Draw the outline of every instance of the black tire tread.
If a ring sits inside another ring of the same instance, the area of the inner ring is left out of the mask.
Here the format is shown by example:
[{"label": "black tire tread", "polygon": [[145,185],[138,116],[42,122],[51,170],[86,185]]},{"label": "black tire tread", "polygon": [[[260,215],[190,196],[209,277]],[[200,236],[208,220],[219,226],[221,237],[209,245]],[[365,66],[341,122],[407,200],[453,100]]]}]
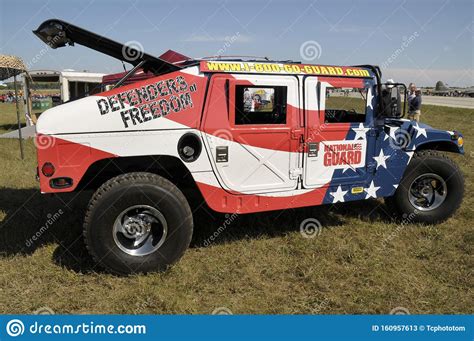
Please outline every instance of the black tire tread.
[{"label": "black tire tread", "polygon": [[[425,150],[415,151],[412,159],[410,163],[414,160],[418,160],[422,161],[423,159],[432,158],[438,158],[449,164],[455,171],[454,173],[461,174],[462,187],[464,191],[465,178],[462,176],[462,172],[457,163],[455,162],[449,157],[445,153],[434,150],[429,150]],[[395,201],[395,194],[394,196],[386,198],[384,200],[389,209],[395,212],[401,217],[401,213]],[[459,200],[455,206],[453,212],[456,212],[460,207],[462,203],[462,200]],[[438,221],[435,223],[439,223],[449,218],[450,217]],[[463,197],[464,192],[460,192],[459,196]],[[405,173],[404,177],[408,175]],[[403,181],[403,177],[400,183]]]},{"label": "black tire tread", "polygon": [[[91,245],[89,238],[88,230],[92,222],[91,219],[92,212],[95,210],[95,206],[100,202],[105,193],[118,186],[140,182],[148,182],[164,188],[176,196],[186,210],[189,216],[193,215],[186,198],[180,190],[172,183],[168,180],[156,174],[145,172],[132,172],[120,175],[108,180],[97,189],[90,200],[86,211],[83,226],[83,237],[86,248],[88,252],[91,256],[95,264],[97,264],[104,268],[99,257],[90,245]],[[192,236],[192,232],[185,242],[189,246]],[[114,273],[122,275],[124,274],[108,268],[105,269]],[[179,258],[185,253],[184,249]]]}]

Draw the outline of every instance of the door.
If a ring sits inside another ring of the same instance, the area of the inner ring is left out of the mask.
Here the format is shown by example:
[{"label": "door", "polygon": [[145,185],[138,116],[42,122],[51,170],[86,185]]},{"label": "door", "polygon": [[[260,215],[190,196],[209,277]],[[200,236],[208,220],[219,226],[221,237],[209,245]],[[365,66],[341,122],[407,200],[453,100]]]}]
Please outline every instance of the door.
[{"label": "door", "polygon": [[212,77],[205,111],[204,124],[205,139],[213,167],[221,186],[228,190],[241,193],[262,193],[292,190],[297,187],[301,162],[300,149],[303,131],[299,123],[298,81],[296,77],[288,76],[253,75],[216,75]]},{"label": "door", "polygon": [[307,77],[304,81],[305,107],[305,116],[306,122],[305,139],[304,170],[303,183],[305,188],[315,188],[329,184],[333,185],[365,183],[371,177],[374,164],[372,156],[375,145],[375,131],[373,123],[374,85],[371,79],[324,77]]}]

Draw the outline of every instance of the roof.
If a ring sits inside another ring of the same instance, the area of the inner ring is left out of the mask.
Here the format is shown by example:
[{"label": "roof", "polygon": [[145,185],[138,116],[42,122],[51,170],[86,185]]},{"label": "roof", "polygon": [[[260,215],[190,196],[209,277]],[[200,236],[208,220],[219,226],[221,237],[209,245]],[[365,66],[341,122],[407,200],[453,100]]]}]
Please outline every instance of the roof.
[{"label": "roof", "polygon": [[30,75],[35,76],[42,76],[59,75],[60,72],[59,71],[51,70],[30,70],[29,73]]},{"label": "roof", "polygon": [[51,70],[33,70],[29,72],[30,78],[32,81],[45,82],[59,82],[60,72]]},{"label": "roof", "polygon": [[33,70],[29,72],[30,77],[33,81],[42,82],[58,82],[60,79],[60,77],[66,78],[70,81],[89,82],[102,82],[102,77],[106,74],[100,73],[81,71],[66,70],[62,71],[46,70]]},{"label": "roof", "polygon": [[27,69],[23,62],[19,57],[8,55],[0,55],[0,80],[4,80],[9,78],[20,74],[27,71]]},{"label": "roof", "polygon": [[107,74],[103,73],[91,72],[71,71],[62,71],[61,73],[60,71],[62,78],[66,78],[70,81],[89,82],[102,82],[102,78]]}]

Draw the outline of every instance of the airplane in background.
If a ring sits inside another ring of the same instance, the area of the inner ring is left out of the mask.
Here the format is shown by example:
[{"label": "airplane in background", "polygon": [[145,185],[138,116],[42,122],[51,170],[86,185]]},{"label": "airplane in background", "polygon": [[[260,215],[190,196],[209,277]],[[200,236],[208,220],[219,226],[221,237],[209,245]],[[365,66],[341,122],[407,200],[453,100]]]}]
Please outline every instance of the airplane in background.
[{"label": "airplane in background", "polygon": [[465,97],[474,97],[474,88],[473,86],[466,88],[455,88],[449,87],[442,82],[443,81],[438,81],[436,84],[434,89],[425,89],[424,93],[428,95],[439,96]]}]

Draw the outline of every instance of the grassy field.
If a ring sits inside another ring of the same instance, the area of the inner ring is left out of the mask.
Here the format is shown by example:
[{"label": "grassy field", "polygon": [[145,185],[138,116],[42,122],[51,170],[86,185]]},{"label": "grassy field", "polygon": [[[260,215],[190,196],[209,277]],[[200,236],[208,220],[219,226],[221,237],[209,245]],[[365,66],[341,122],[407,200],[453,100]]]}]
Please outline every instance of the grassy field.
[{"label": "grassy field", "polygon": [[[7,132],[18,128],[15,104],[9,103],[0,103],[0,135]],[[22,126],[26,125],[25,124],[25,117],[23,109],[23,105],[20,105],[20,121]],[[18,145],[18,140],[17,143]],[[3,156],[2,159],[3,161]]]},{"label": "grassy field", "polygon": [[[472,194],[473,186],[474,150],[470,141],[474,138],[474,110],[424,106],[422,120],[436,127],[461,130],[465,134],[466,156],[452,155],[460,165],[466,177],[466,193],[462,207],[454,218],[439,226],[399,225],[391,220],[382,201],[377,200],[348,204],[238,216],[213,244],[206,247],[204,241],[224,223],[226,216],[200,212],[195,221],[195,235],[191,247],[180,262],[165,273],[126,277],[118,277],[104,273],[94,267],[84,247],[81,236],[84,208],[91,193],[71,194],[64,196],[41,195],[35,178],[35,153],[32,141],[26,142],[26,160],[20,161],[17,140],[0,139],[0,313],[32,313],[38,309],[47,307],[56,313],[103,313],[128,314],[209,313],[223,306],[235,314],[288,313],[324,314],[329,313],[387,314],[394,308],[403,307],[413,314],[445,314],[474,313],[473,276],[474,219]],[[321,233],[313,238],[303,238],[298,225],[306,218],[316,218],[324,225]],[[14,106],[0,104],[0,129],[7,130],[7,125],[15,122]],[[26,242],[59,211],[63,212],[52,226],[30,247]]]}]

